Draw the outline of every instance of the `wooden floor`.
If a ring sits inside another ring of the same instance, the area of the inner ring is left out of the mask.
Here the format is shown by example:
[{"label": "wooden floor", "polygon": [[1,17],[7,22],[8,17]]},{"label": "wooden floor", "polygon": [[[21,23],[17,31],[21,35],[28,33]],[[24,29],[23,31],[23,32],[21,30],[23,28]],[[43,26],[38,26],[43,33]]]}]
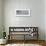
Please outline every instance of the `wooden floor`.
[{"label": "wooden floor", "polygon": [[[38,44],[39,45],[46,46],[46,42],[43,40],[8,40],[7,44],[4,45],[0,45],[1,46],[8,46],[9,43],[9,46],[11,45],[11,46],[15,44],[20,44],[22,45],[21,46],[23,45],[21,44]],[[27,46],[28,46],[29,45],[27,45]],[[30,45],[30,46],[31,46],[32,45]],[[19,45],[19,46],[20,46],[20,45]]]}]

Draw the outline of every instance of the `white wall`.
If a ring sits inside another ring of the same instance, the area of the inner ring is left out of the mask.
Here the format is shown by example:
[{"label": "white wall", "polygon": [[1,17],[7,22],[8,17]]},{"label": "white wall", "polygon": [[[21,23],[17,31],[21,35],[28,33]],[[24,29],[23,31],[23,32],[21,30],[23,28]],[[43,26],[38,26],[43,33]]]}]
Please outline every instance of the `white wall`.
[{"label": "white wall", "polygon": [[[39,38],[41,39],[45,39],[45,19],[44,6],[44,0],[4,0],[4,18],[5,22],[4,20],[5,32],[6,30],[8,36],[9,32],[9,27],[12,26],[28,26],[26,25],[30,26],[34,26],[39,27]],[[22,9],[25,8],[23,9],[27,8],[31,10],[31,16],[29,17],[16,17],[15,13],[15,9]]]},{"label": "white wall", "polygon": [[46,39],[46,0],[45,1],[45,41]]}]

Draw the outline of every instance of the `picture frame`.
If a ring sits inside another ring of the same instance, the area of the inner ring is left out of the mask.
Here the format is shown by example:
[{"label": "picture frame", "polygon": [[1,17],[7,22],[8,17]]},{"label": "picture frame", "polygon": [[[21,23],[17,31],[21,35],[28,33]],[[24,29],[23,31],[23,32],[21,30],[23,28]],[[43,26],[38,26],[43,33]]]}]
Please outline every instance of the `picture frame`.
[{"label": "picture frame", "polygon": [[30,9],[17,9],[15,10],[16,16],[30,16]]}]

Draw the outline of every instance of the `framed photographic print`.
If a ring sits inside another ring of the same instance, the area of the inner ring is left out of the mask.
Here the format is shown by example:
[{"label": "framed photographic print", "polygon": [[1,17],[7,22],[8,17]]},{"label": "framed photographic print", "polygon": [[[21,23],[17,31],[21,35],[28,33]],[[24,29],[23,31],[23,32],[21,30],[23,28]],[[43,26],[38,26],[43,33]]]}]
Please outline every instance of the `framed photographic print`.
[{"label": "framed photographic print", "polygon": [[30,16],[30,9],[16,9],[16,10],[15,13],[16,11],[16,16]]}]

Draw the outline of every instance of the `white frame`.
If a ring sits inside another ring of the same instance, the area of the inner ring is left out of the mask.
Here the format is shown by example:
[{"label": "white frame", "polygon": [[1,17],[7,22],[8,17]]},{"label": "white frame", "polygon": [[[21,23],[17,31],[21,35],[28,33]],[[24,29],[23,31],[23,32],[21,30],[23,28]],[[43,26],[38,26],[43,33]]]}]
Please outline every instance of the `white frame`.
[{"label": "white frame", "polygon": [[16,11],[19,10],[17,11],[22,10],[28,10],[29,14],[27,15],[16,15],[17,16],[30,16],[30,9],[17,9],[15,11],[15,15],[16,14]]}]

